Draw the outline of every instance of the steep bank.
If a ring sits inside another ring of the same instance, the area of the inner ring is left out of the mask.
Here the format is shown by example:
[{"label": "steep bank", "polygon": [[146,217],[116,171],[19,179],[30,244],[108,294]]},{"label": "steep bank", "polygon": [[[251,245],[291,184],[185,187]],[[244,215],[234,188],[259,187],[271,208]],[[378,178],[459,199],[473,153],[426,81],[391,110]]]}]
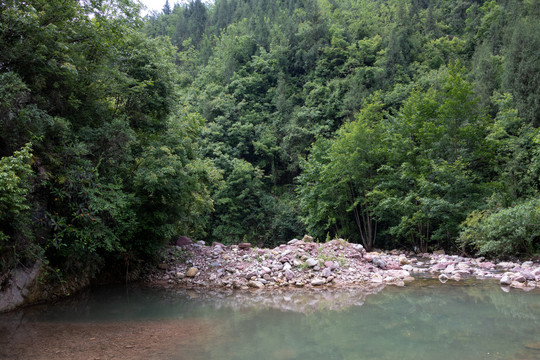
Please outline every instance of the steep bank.
[{"label": "steep bank", "polygon": [[249,243],[227,246],[217,243],[207,246],[202,242],[180,246],[172,246],[167,250],[166,261],[147,278],[151,282],[175,284],[192,287],[266,288],[290,286],[299,287],[372,285],[377,286],[388,284],[401,286],[417,277],[438,277],[441,282],[456,281],[471,277],[482,279],[498,279],[502,286],[527,290],[540,286],[540,264],[536,262],[495,262],[480,258],[469,258],[437,252],[430,254],[417,254],[395,250],[388,252],[366,252],[362,245],[349,243],[340,239],[321,244],[312,242],[311,237],[307,236],[302,240],[294,239],[273,249],[252,248]]},{"label": "steep bank", "polygon": [[67,279],[51,281],[47,281],[47,268],[41,261],[37,261],[31,266],[25,267],[21,266],[13,270],[11,273],[7,274],[0,284],[0,313],[10,311],[23,306],[51,300],[59,297],[63,297],[80,290],[90,285],[91,277],[84,273],[77,274],[73,274]]}]

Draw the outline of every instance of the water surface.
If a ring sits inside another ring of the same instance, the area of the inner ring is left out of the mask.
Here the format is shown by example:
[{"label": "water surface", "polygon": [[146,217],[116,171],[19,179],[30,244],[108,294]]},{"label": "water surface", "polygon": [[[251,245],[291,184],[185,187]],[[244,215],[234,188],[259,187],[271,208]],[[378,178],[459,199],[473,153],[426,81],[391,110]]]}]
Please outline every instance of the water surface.
[{"label": "water surface", "polygon": [[445,284],[426,279],[414,281],[406,286],[366,289],[326,289],[282,291],[234,291],[159,289],[138,286],[98,288],[53,305],[39,306],[0,316],[0,358],[27,359],[119,359],[311,359],[419,359],[540,359],[540,291],[525,292],[518,290],[503,291],[496,282],[483,281],[449,282]]}]

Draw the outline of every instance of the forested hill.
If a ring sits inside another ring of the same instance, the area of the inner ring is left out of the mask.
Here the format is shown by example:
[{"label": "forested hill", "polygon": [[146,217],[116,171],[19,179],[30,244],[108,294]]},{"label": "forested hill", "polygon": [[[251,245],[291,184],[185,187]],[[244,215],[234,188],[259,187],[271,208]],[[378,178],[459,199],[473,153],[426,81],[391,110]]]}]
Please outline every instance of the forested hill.
[{"label": "forested hill", "polygon": [[162,246],[179,235],[229,244],[244,241],[271,247],[308,232],[321,241],[338,236],[371,247],[396,247],[423,250],[440,248],[494,256],[530,256],[540,251],[540,62],[540,7],[537,0],[478,1],[466,0],[283,0],[217,0],[209,5],[196,0],[181,6],[166,2],[162,12],[141,18],[138,4],[131,0],[7,0],[0,3],[0,289],[11,268],[41,260],[47,266],[51,280],[82,271],[92,274],[107,266],[119,269],[155,255]]},{"label": "forested hill", "polygon": [[[202,136],[202,154],[223,172],[223,183],[212,191],[215,211],[209,218],[208,239],[228,242],[246,240],[271,247],[306,231],[322,240],[339,236],[368,246],[470,249],[464,242],[488,252],[534,252],[539,240],[538,215],[539,160],[537,127],[540,123],[539,2],[450,0],[446,1],[330,0],[275,1],[222,0],[207,7],[198,0],[182,6],[166,3],[162,13],[148,18],[143,29],[152,37],[167,36],[180,52],[181,98],[207,120]],[[462,224],[470,214],[467,231],[458,240]],[[508,238],[509,244],[494,244],[502,238]],[[508,213],[520,219],[502,220]]]}]

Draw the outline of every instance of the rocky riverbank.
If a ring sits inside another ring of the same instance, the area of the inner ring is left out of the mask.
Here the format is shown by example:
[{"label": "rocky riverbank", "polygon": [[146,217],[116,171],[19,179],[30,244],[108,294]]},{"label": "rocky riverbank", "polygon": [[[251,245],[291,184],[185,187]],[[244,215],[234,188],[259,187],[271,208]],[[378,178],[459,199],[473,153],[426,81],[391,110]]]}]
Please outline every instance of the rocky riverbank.
[{"label": "rocky riverbank", "polygon": [[437,277],[441,282],[456,281],[472,277],[479,279],[498,279],[503,289],[514,288],[529,290],[540,286],[540,263],[531,261],[523,262],[495,262],[480,258],[470,258],[453,255],[447,255],[442,252],[419,254],[394,250],[387,252],[366,252],[362,245],[349,243],[341,238],[324,243],[315,243],[310,236],[305,236],[302,240],[294,239],[273,249],[254,248],[248,243],[226,246],[217,242],[208,247],[203,241],[171,246],[167,249],[166,260],[148,276],[149,282],[175,284],[191,287],[224,287],[233,289],[295,287],[311,287],[330,286],[334,287],[395,285],[400,286],[419,277]]}]

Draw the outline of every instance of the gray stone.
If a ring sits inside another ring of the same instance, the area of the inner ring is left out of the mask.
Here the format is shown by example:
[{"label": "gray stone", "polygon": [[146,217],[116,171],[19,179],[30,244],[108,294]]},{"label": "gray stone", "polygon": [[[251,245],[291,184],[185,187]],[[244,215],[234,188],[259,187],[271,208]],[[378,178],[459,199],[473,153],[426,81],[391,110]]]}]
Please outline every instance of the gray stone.
[{"label": "gray stone", "polygon": [[253,288],[257,288],[259,289],[264,288],[264,284],[262,282],[254,280],[250,280],[248,283],[248,286]]},{"label": "gray stone", "polygon": [[527,270],[523,270],[521,274],[522,274],[525,279],[529,281],[533,281],[535,280],[535,276],[531,271]]},{"label": "gray stone", "polygon": [[314,267],[318,265],[318,261],[317,260],[312,258],[308,258],[305,263],[306,263],[306,265],[310,267]]},{"label": "gray stone", "polygon": [[373,264],[378,267],[382,269],[385,269],[387,265],[386,264],[381,258],[377,256],[373,256],[372,261]]},{"label": "gray stone", "polygon": [[297,239],[293,239],[291,240],[286,244],[290,245],[294,245],[298,243],[299,242],[301,241]]},{"label": "gray stone", "polygon": [[500,280],[500,285],[507,286],[511,285],[512,284],[512,280],[511,276],[514,274],[510,273],[505,273]]},{"label": "gray stone", "polygon": [[325,284],[326,281],[324,279],[316,278],[312,280],[311,283],[312,286],[319,286]]},{"label": "gray stone", "polygon": [[285,276],[289,281],[295,278],[295,275],[293,271],[289,269],[285,270]]},{"label": "gray stone", "polygon": [[321,274],[323,277],[327,278],[331,276],[332,274],[332,270],[328,267],[326,268],[324,268]]}]

